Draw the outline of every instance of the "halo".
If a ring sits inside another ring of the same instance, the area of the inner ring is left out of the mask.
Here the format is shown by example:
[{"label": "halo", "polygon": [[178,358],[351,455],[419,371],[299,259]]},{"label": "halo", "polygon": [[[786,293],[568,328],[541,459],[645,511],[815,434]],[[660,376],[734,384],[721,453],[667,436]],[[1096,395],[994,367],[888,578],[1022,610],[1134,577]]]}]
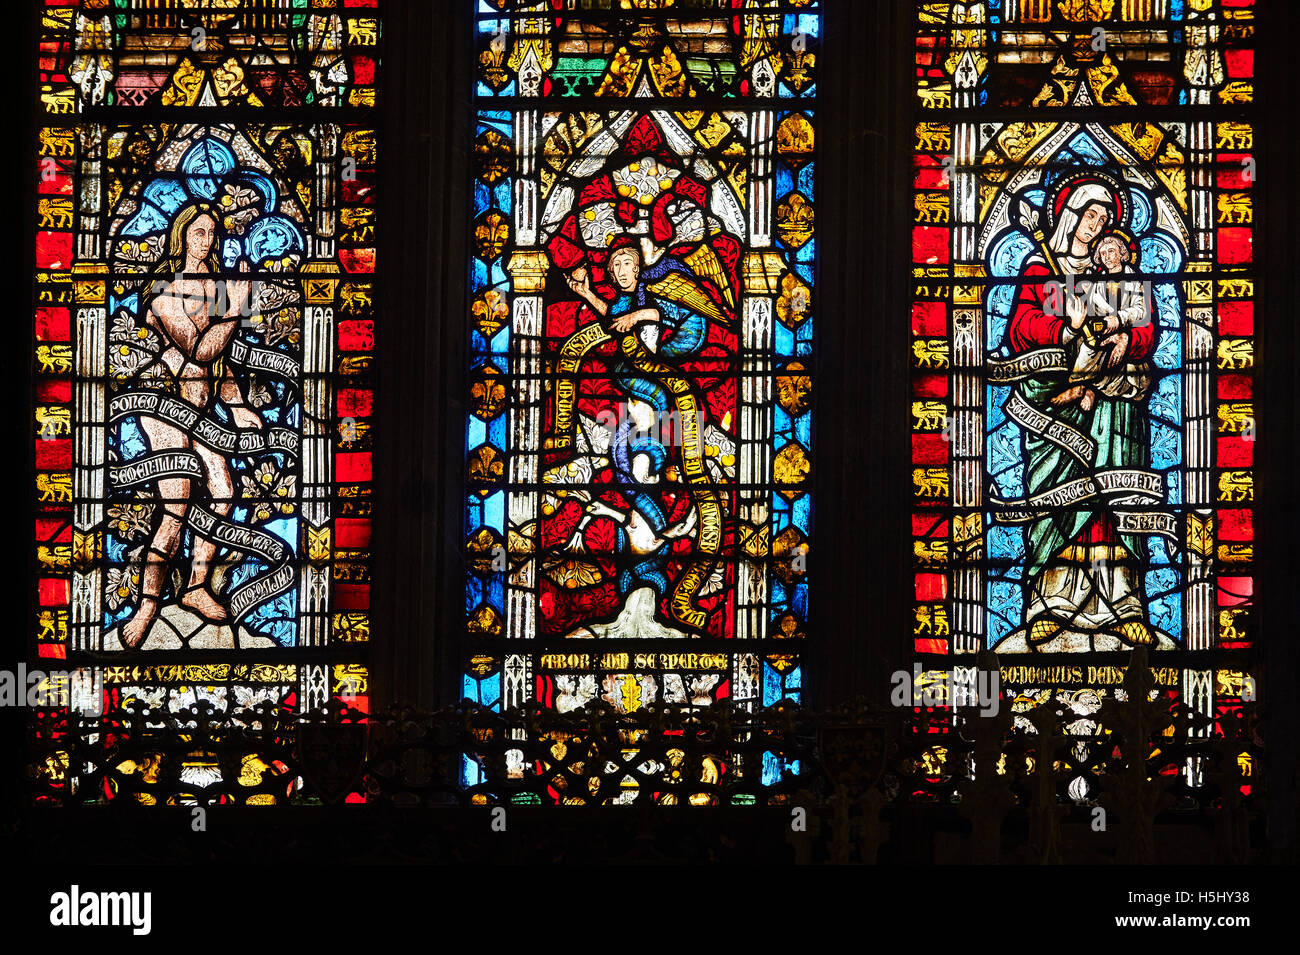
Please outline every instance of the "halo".
[{"label": "halo", "polygon": [[1110,230],[1109,234],[1114,235],[1127,246],[1133,256],[1133,261],[1136,261],[1140,254],[1139,246],[1136,239],[1129,230],[1119,228],[1115,228]]},{"label": "halo", "polygon": [[1132,204],[1127,188],[1110,175],[1094,170],[1082,170],[1062,177],[1050,188],[1045,205],[1048,218],[1047,234],[1054,233],[1061,212],[1075,189],[1090,183],[1103,186],[1110,194],[1115,211],[1115,218],[1112,225],[1120,229],[1127,229],[1132,210]]},{"label": "halo", "polygon": [[1136,256],[1139,252],[1137,241],[1128,231],[1118,228],[1112,228],[1102,233],[1093,239],[1089,246],[1090,251],[1094,251],[1101,242],[1108,238],[1116,238],[1121,242]]}]

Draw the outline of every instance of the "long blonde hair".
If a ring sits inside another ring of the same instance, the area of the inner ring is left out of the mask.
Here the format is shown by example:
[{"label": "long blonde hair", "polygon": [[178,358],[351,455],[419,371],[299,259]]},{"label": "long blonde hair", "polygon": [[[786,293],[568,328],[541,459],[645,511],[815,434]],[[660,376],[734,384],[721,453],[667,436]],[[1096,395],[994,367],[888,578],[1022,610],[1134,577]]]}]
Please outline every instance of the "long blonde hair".
[{"label": "long blonde hair", "polygon": [[[214,232],[220,224],[220,217],[206,201],[196,200],[181,207],[173,219],[168,234],[168,245],[166,253],[159,261],[154,270],[155,279],[164,276],[174,276],[182,271],[186,260],[186,232],[190,224],[201,215],[207,214],[214,222]],[[217,274],[221,268],[217,250],[221,241],[215,234],[212,245],[204,261],[211,273]]]}]

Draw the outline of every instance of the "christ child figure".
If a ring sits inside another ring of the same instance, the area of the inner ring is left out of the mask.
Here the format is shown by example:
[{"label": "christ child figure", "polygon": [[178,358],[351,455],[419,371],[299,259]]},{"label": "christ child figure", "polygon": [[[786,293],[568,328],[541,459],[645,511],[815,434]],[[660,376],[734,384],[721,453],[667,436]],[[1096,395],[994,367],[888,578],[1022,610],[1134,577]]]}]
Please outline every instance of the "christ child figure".
[{"label": "christ child figure", "polygon": [[1099,237],[1093,245],[1091,252],[1094,279],[1084,293],[1087,333],[1079,339],[1070,382],[1085,385],[1084,407],[1092,405],[1092,390],[1113,398],[1142,401],[1150,387],[1151,379],[1145,363],[1134,363],[1130,354],[1134,328],[1149,326],[1151,319],[1151,302],[1143,283],[1120,277],[1135,274],[1136,253],[1118,232],[1112,230]]}]

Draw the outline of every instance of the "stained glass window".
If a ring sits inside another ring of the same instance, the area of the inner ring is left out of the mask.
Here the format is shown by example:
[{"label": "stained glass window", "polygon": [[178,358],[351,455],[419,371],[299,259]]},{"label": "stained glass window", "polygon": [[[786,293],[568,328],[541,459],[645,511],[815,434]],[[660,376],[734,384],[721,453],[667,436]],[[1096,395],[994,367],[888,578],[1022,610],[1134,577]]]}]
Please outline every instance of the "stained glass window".
[{"label": "stained glass window", "polygon": [[801,697],[800,649],[808,610],[806,557],[811,536],[812,356],[815,296],[815,110],[820,20],[818,4],[799,0],[587,3],[492,0],[478,4],[472,289],[468,329],[472,381],[466,451],[467,644],[463,696],[492,708],[534,701],[563,713],[602,699],[623,713],[661,702],[700,707],[725,699],[749,709]]},{"label": "stained glass window", "polygon": [[265,703],[301,712],[341,698],[365,709],[369,599],[371,356],[374,345],[376,89],[380,26],[374,0],[233,0],[214,4],[172,0],[49,0],[41,5],[35,310],[36,658],[79,670],[71,710],[84,715],[138,701],[163,714],[203,700],[225,714]]},{"label": "stained glass window", "polygon": [[916,651],[929,655],[998,651],[1004,684],[1019,694],[1017,712],[1054,698],[1084,728],[1121,679],[1131,649],[1148,648],[1160,697],[1214,719],[1232,713],[1256,688],[1232,653],[1253,647],[1253,403],[1253,5],[1250,0],[1007,0],[916,4],[913,278],[911,329]]}]

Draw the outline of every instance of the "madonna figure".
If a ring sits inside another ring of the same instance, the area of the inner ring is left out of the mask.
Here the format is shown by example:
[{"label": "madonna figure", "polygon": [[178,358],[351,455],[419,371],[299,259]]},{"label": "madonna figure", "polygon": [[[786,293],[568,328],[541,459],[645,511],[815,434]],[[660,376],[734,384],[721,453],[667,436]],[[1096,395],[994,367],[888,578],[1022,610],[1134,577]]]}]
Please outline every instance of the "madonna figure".
[{"label": "madonna figure", "polygon": [[1087,635],[1108,634],[1129,645],[1155,645],[1156,638],[1146,619],[1141,571],[1147,556],[1146,542],[1123,509],[1134,501],[1133,489],[1154,498],[1146,402],[1152,383],[1149,363],[1155,337],[1148,299],[1126,299],[1120,309],[1098,309],[1088,294],[1091,282],[1075,280],[1098,268],[1093,263],[1114,258],[1114,240],[1103,240],[1122,219],[1128,200],[1123,187],[1102,178],[1084,177],[1070,180],[1047,199],[1056,218],[1050,235],[1022,266],[1023,281],[1008,324],[1006,344],[1013,358],[1045,348],[1063,351],[1063,360],[1021,380],[1007,405],[1008,414],[1021,425],[1024,445],[1026,495],[1038,505],[1026,530],[1028,585],[1026,640],[1031,647],[1047,643],[1064,631]]}]

